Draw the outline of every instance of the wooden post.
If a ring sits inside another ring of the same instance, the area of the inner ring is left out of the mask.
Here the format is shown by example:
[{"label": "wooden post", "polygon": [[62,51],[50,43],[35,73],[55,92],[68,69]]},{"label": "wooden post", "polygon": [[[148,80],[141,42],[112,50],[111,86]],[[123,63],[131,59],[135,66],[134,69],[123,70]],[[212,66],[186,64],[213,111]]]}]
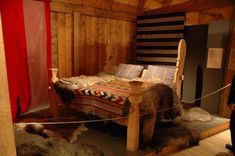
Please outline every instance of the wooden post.
[{"label": "wooden post", "polygon": [[49,86],[49,92],[50,108],[50,112],[53,117],[58,117],[59,113],[58,111],[57,98],[55,90],[52,85],[58,80],[57,73],[58,73],[58,69],[56,68],[52,68],[50,69],[52,73],[51,84],[51,86]]},{"label": "wooden post", "polygon": [[184,68],[186,53],[186,43],[184,39],[181,39],[178,46],[178,55],[176,67],[176,71],[174,77],[174,81],[176,88],[176,92],[179,98],[181,98],[181,89],[182,81],[184,78],[183,71],[184,73]]},{"label": "wooden post", "polygon": [[140,121],[139,116],[139,104],[142,100],[142,96],[140,94],[141,91],[140,90],[142,83],[143,82],[137,81],[133,81],[129,82],[130,87],[132,92],[129,97],[129,102],[130,100],[131,106],[129,112],[128,120],[127,135],[127,150],[131,151],[133,152],[138,150],[139,142],[139,119]]},{"label": "wooden post", "polygon": [[1,78],[0,85],[1,86],[0,93],[0,147],[1,155],[8,156],[16,156],[15,140],[14,139],[13,126],[11,114],[10,102],[9,95],[8,84],[6,66],[5,55],[3,39],[2,28],[1,17],[1,13],[0,15],[0,72],[0,80]]}]

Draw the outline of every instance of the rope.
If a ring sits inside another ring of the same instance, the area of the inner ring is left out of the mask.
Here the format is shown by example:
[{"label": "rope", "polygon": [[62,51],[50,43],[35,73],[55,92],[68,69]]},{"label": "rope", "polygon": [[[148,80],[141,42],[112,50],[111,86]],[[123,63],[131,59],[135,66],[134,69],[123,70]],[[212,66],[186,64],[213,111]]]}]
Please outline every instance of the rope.
[{"label": "rope", "polygon": [[[33,122],[23,123],[25,122],[20,123],[16,123],[13,125],[24,125],[35,124],[48,125],[65,124],[72,124],[87,123],[98,122],[111,121],[124,119],[128,118],[128,116],[125,116],[121,117],[112,118],[100,119],[90,120],[74,121],[69,121],[59,122],[61,121],[55,122]],[[190,102],[186,102],[186,104],[195,104],[193,103],[199,100],[203,99],[212,95],[222,90],[223,90],[228,87],[231,86],[231,83],[219,89],[204,96],[196,99]],[[171,107],[169,108],[168,108],[157,111],[155,112],[158,113],[168,111],[172,109],[175,109],[175,107]],[[140,115],[140,116],[149,115],[152,113],[143,113],[141,114]],[[183,105],[185,105],[184,103]]]},{"label": "rope", "polygon": [[182,101],[187,103],[190,104],[194,104],[195,102],[210,96],[216,93],[221,91],[222,90],[223,90],[228,87],[231,86],[231,83],[215,91],[201,97],[189,102],[185,101]]},{"label": "rope", "polygon": [[[89,120],[73,121],[67,121],[59,122],[61,121],[55,122],[26,122],[28,123],[23,122],[19,123],[15,123],[14,125],[27,125],[34,124],[49,125],[68,124],[72,124],[87,123],[97,122],[110,121],[119,120],[123,119],[128,118],[128,116],[124,116],[122,117],[111,118],[101,119]],[[148,115],[151,113],[143,113],[141,114],[139,115],[141,116]]]}]

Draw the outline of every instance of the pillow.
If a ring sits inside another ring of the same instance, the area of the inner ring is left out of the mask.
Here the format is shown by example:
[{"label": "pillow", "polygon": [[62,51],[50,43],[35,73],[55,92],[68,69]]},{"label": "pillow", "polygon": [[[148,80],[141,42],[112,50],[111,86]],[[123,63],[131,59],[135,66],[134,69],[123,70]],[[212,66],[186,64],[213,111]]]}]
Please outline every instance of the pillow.
[{"label": "pillow", "polygon": [[115,74],[117,77],[130,79],[134,79],[138,77],[142,71],[144,67],[140,65],[126,64],[119,64],[118,68]]},{"label": "pillow", "polygon": [[143,80],[150,81],[155,78],[161,79],[160,80],[167,84],[172,84],[174,79],[175,72],[175,68],[161,66],[157,66],[149,65],[146,72],[143,77]]}]

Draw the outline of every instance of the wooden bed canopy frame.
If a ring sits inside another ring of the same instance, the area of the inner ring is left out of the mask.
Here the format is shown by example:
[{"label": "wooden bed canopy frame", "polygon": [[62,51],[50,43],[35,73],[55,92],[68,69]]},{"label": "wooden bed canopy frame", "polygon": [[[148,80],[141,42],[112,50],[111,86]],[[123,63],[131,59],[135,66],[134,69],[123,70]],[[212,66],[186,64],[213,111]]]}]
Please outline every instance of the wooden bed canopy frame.
[{"label": "wooden bed canopy frame", "polygon": [[[140,126],[139,125],[140,121],[139,104],[142,100],[141,92],[140,90],[142,83],[141,81],[132,81],[128,83],[130,84],[131,92],[128,98],[131,104],[128,117],[127,119],[116,120],[113,122],[117,122],[119,124],[127,126],[127,150],[132,151],[134,151],[133,152],[138,150],[139,142],[139,130]],[[186,51],[186,44],[184,39],[179,40],[178,49],[178,56],[176,65],[176,69],[174,77],[174,81],[173,83],[175,84],[176,90],[178,96],[181,97],[181,87],[182,81],[184,77],[183,73],[185,61]],[[55,118],[59,118],[58,103],[62,103],[59,96],[58,96],[53,88],[51,88],[50,93],[50,109],[51,113]],[[56,70],[52,69],[52,83],[55,83],[58,79],[56,75],[57,69]]]}]

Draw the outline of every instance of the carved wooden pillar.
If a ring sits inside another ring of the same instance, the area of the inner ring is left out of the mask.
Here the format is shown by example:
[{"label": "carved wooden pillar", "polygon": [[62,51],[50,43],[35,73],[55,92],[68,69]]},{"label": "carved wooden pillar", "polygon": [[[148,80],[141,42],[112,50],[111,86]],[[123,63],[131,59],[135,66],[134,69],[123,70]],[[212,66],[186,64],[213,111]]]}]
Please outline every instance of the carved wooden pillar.
[{"label": "carved wooden pillar", "polygon": [[140,90],[142,83],[143,82],[137,81],[132,81],[128,83],[130,84],[131,92],[132,92],[129,97],[129,100],[131,104],[129,112],[128,120],[127,139],[127,148],[128,150],[133,152],[138,150],[139,142],[139,121],[140,123],[139,114],[139,104],[142,100],[142,96],[140,94],[141,91]]}]

